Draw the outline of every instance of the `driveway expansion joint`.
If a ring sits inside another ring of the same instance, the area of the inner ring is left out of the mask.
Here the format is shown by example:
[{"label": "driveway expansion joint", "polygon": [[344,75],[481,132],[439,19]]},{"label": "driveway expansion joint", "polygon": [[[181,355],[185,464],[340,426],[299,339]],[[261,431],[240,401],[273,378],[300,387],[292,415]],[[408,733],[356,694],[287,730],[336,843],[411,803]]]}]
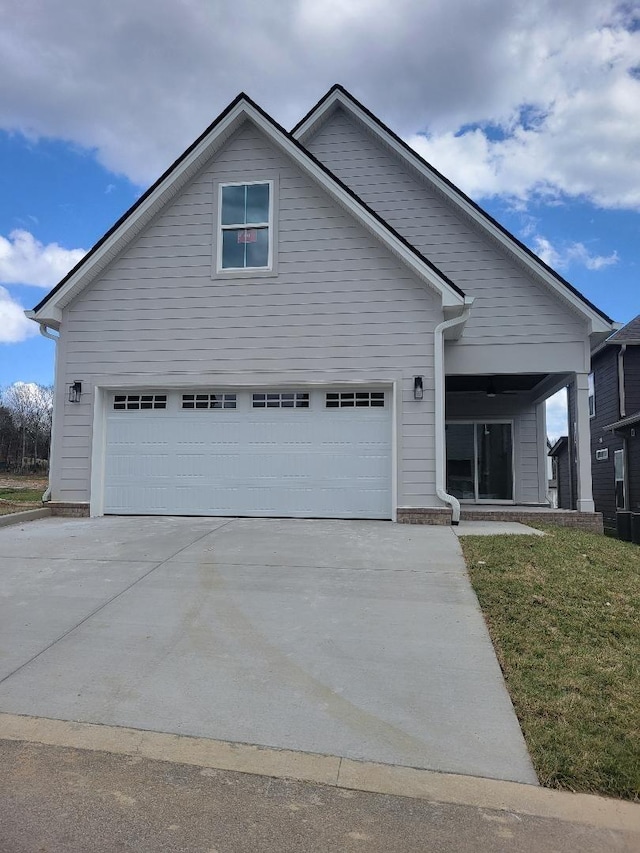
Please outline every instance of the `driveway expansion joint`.
[{"label": "driveway expansion joint", "polygon": [[[238,519],[233,518],[213,530],[207,531],[190,542],[168,557],[157,563],[130,584],[93,610],[74,625],[64,632],[27,660],[0,679],[0,686],[32,663],[100,612],[123,595],[148,577],[155,571],[170,561],[182,552],[208,536],[227,526]],[[148,562],[143,560],[135,562]]]},{"label": "driveway expansion joint", "polygon": [[[10,595],[0,601],[0,637],[11,640],[0,676],[12,673],[0,688],[2,712],[62,720],[79,720],[293,750],[301,753],[340,756],[451,773],[538,782],[455,538],[450,532],[377,522],[211,519],[166,519],[122,517],[55,525],[46,521],[11,539],[6,568]],[[122,562],[46,562],[47,554],[65,555],[122,557]],[[47,570],[41,573],[20,558],[23,553],[44,557]],[[330,782],[349,767],[335,759]],[[155,562],[134,562],[138,554]]]}]

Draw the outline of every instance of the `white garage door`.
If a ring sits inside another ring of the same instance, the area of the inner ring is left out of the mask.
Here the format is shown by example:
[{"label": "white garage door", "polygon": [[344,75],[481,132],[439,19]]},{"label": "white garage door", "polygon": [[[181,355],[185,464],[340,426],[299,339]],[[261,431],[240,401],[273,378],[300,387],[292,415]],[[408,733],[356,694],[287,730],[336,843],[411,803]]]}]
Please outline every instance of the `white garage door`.
[{"label": "white garage door", "polygon": [[391,518],[391,392],[387,389],[365,388],[347,391],[336,389],[311,390],[140,392],[113,395],[108,404],[105,474],[105,513],[134,514],[281,516],[341,518]]}]

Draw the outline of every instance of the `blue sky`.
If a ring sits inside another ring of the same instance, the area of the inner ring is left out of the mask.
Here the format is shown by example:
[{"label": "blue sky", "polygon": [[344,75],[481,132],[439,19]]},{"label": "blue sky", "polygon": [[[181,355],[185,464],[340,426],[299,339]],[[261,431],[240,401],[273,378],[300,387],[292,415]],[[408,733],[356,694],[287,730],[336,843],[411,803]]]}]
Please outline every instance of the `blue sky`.
[{"label": "blue sky", "polygon": [[[340,81],[421,153],[610,316],[624,322],[640,312],[640,4],[612,0],[553,0],[462,2],[406,0],[279,0],[271,4],[242,0],[213,14],[210,3],[176,4],[167,0],[95,0],[91,4],[70,0],[59,8],[41,2],[36,16],[17,3],[0,36],[0,388],[16,381],[52,382],[53,345],[22,319],[22,308],[31,308],[240,90],[246,91],[288,128],[335,82]],[[243,40],[229,39],[241,25]]]}]

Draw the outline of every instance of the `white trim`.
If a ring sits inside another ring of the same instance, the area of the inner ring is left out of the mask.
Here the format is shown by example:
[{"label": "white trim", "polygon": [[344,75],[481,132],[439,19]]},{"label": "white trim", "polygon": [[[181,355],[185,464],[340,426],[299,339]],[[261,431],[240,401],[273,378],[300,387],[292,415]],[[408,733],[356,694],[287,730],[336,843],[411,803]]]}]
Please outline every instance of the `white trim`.
[{"label": "white trim", "polygon": [[595,384],[595,372],[592,371],[587,374],[588,382],[589,416],[591,420],[595,417],[596,413]]},{"label": "white trim", "polygon": [[588,373],[576,373],[574,381],[575,385],[574,418],[574,451],[576,455],[577,483],[577,494],[576,509],[581,512],[594,512],[594,506],[592,486],[590,423],[588,399]]},{"label": "white trim", "polygon": [[104,515],[104,493],[106,450],[106,431],[108,390],[98,386],[94,386],[94,397],[90,486],[90,517],[98,517]]},{"label": "white trim", "polygon": [[538,457],[538,498],[541,503],[550,505],[547,465],[548,453],[547,445],[546,412],[546,402],[544,401],[536,404],[536,421]]},{"label": "white trim", "polygon": [[165,178],[141,204],[70,278],[65,284],[31,319],[41,321],[53,319],[53,310],[62,308],[112,260],[117,256],[163,206],[175,195],[245,119],[249,120],[306,173],[325,189],[332,198],[351,213],[357,221],[373,234],[408,267],[441,295],[443,305],[462,308],[464,297],[433,269],[416,255],[407,245],[355,199],[289,138],[270,123],[248,101],[241,99],[236,105]]},{"label": "white trim", "polygon": [[[229,273],[250,275],[256,272],[272,271],[273,267],[274,248],[273,237],[274,208],[275,182],[272,178],[262,180],[218,182],[217,187],[218,198],[217,203],[217,216],[215,225],[216,231],[215,237],[216,247],[216,275],[222,275]],[[267,184],[269,188],[269,202],[268,223],[252,223],[232,225],[222,225],[222,195],[224,187],[235,186],[254,186]],[[268,261],[266,266],[258,267],[222,267],[222,252],[223,244],[222,235],[224,230],[243,229],[255,228],[262,229],[266,227],[268,231]]]},{"label": "white trim", "polygon": [[391,478],[391,518],[393,522],[397,522],[397,515],[399,487],[400,467],[400,444],[399,439],[401,434],[400,425],[402,396],[401,387],[398,381],[393,381],[391,388],[391,452],[392,456],[391,461],[392,465]]},{"label": "white trim", "polygon": [[294,133],[294,138],[302,143],[306,142],[314,130],[331,111],[338,105],[350,112],[399,156],[406,161],[435,187],[535,274],[562,299],[567,302],[591,324],[590,333],[611,332],[613,327],[576,295],[564,286],[540,263],[533,258],[472,204],[423,163],[417,154],[412,155],[388,133],[368,116],[364,111],[339,90],[335,90],[305,121]]}]

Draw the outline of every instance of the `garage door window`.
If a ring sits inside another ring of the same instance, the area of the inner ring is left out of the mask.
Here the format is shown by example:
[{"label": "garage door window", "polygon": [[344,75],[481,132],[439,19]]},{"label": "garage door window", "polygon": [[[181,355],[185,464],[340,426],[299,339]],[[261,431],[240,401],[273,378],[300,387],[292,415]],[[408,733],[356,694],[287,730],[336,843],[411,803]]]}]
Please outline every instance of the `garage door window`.
[{"label": "garage door window", "polygon": [[385,396],[384,392],[372,391],[360,391],[356,392],[326,392],[326,408],[345,408],[384,407],[385,403]]},{"label": "garage door window", "polygon": [[236,409],[236,394],[224,393],[206,393],[204,394],[182,394],[182,409],[186,409],[190,410],[197,409]]},{"label": "garage door window", "polygon": [[167,405],[167,395],[151,394],[130,394],[128,395],[115,395],[113,408],[116,410],[139,410],[166,409]]},{"label": "garage door window", "polygon": [[305,392],[275,392],[271,393],[256,393],[252,395],[252,404],[253,408],[309,408],[309,393]]}]

